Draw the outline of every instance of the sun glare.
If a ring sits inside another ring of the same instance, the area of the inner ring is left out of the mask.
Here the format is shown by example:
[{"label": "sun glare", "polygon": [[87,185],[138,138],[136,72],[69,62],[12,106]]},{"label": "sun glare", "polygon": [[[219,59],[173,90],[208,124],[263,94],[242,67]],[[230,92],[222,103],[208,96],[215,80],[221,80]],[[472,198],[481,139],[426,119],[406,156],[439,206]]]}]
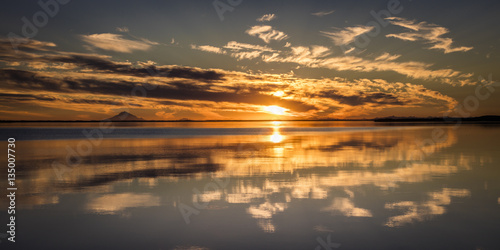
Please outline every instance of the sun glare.
[{"label": "sun glare", "polygon": [[279,115],[284,115],[285,113],[288,109],[273,105],[274,106],[268,106],[264,108],[264,111],[268,112],[272,114]]},{"label": "sun glare", "polygon": [[269,136],[270,141],[274,143],[278,143],[282,142],[284,138],[283,137],[280,132],[280,128],[281,122],[275,121],[273,121],[273,134]]},{"label": "sun glare", "polygon": [[283,137],[280,133],[276,131],[277,132],[275,132],[271,135],[269,139],[270,139],[270,141],[274,143],[278,143],[283,141]]},{"label": "sun glare", "polygon": [[272,94],[275,96],[280,97],[284,96],[285,93],[282,91],[277,91]]}]

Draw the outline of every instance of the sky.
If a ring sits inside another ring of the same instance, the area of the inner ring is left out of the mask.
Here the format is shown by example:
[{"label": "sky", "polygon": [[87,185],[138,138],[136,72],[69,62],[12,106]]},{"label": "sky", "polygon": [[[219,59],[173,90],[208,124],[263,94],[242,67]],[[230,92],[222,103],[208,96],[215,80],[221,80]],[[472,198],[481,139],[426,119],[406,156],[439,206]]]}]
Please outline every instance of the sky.
[{"label": "sky", "polygon": [[388,1],[282,0],[269,1],[245,0],[197,0],[97,1],[55,0],[23,1],[7,0],[0,11],[0,120],[96,120],[108,118],[125,111],[145,119],[164,120],[190,119],[201,120],[313,119],[364,119],[392,116],[463,116],[500,115],[500,88],[496,82],[499,74],[500,42],[499,23],[500,1],[442,1],[392,0]]}]

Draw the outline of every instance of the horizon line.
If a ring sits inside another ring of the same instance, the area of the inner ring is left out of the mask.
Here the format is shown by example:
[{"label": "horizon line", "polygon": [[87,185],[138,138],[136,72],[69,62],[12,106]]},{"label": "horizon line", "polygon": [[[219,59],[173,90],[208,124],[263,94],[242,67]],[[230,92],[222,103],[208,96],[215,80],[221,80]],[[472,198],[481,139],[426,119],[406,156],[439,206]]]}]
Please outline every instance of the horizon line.
[{"label": "horizon line", "polygon": [[445,122],[448,120],[463,120],[496,121],[500,121],[500,115],[482,115],[484,116],[468,117],[397,117],[393,116],[376,118],[369,118],[347,119],[266,119],[244,120],[195,120],[189,119],[167,120],[112,120],[108,119],[96,120],[0,120],[0,123],[29,122],[107,122],[105,121],[112,122],[263,122],[284,121],[282,122],[291,121],[371,121],[375,122],[380,121],[426,121],[441,121]]}]

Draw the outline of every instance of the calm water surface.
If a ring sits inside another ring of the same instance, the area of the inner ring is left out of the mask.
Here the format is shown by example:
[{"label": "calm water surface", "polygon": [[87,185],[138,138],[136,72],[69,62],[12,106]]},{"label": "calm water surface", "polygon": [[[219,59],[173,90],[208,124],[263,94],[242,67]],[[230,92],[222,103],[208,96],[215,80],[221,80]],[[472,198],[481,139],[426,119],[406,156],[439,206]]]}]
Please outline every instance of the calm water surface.
[{"label": "calm water surface", "polygon": [[[252,122],[246,123],[172,123],[115,125],[105,128],[95,124],[59,124],[8,128],[16,125],[3,124],[0,130],[2,151],[7,152],[7,137],[16,137],[17,183],[16,244],[11,244],[3,238],[0,247],[17,249],[500,249],[500,127],[493,125],[462,125],[458,127],[433,125],[393,126],[363,122]],[[3,198],[0,211],[2,222],[7,223],[7,200]],[[6,190],[6,171],[1,171],[1,189]],[[7,160],[2,157],[2,165],[6,170]]]}]

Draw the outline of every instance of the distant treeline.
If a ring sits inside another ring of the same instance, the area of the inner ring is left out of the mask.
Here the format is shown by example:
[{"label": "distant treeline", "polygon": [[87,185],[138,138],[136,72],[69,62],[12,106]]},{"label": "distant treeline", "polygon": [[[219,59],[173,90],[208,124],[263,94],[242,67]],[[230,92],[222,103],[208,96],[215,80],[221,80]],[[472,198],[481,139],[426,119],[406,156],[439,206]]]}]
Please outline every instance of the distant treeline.
[{"label": "distant treeline", "polygon": [[395,117],[375,118],[374,121],[377,122],[441,122],[450,123],[458,121],[467,122],[500,122],[500,116],[493,116],[489,115],[491,116],[469,117],[464,118],[460,117],[430,117],[426,118],[412,117]]}]

